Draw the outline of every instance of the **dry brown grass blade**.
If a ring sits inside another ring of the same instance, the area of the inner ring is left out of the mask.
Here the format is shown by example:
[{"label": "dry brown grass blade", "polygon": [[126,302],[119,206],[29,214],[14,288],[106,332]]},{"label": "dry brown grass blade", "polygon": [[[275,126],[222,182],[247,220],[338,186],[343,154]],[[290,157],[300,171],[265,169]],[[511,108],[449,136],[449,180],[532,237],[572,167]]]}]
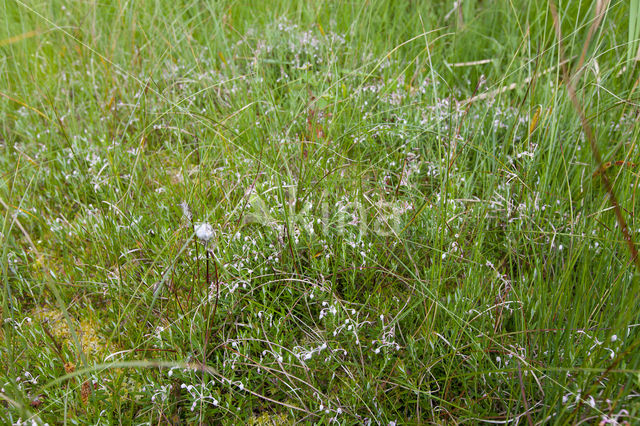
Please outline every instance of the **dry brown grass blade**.
[{"label": "dry brown grass blade", "polygon": [[529,405],[527,401],[526,394],[524,387],[520,362],[518,362],[518,375],[521,393],[521,395],[523,402],[527,419],[528,424],[529,426],[533,426],[534,424],[529,408]]},{"label": "dry brown grass blade", "polygon": [[591,39],[599,27],[601,23],[610,2],[610,0],[597,0],[596,4],[595,17],[589,29],[578,64],[577,71],[579,73],[583,66],[585,61],[588,49],[591,43]]},{"label": "dry brown grass blade", "polygon": [[[558,42],[558,50],[561,63],[564,81],[572,104],[579,116],[585,136],[589,142],[592,154],[597,163],[597,170],[603,167],[602,157],[596,143],[595,135],[587,118],[583,108],[577,96],[576,83],[572,78],[564,60],[564,54],[562,42],[562,34],[557,10],[553,1],[549,0],[549,5],[551,12]],[[638,271],[640,271],[640,260],[638,257],[638,253],[619,204],[614,192],[612,184],[605,174],[603,173],[599,175],[605,188],[614,211],[618,225],[622,232],[630,253],[631,260],[635,265]],[[599,0],[596,9],[596,15],[599,16],[603,15],[603,11],[598,8],[602,2]],[[583,53],[589,47],[584,46]],[[585,43],[590,43],[590,38],[588,38]]]},{"label": "dry brown grass blade", "polygon": [[553,66],[533,75],[518,83],[514,83],[500,87],[496,89],[476,95],[461,101],[460,104],[465,105],[476,101],[494,97],[508,91],[514,90],[519,87],[523,87],[529,84],[535,79],[539,79],[540,77],[553,71],[560,66],[565,66],[570,61],[575,58],[562,59],[559,64]]},{"label": "dry brown grass blade", "polygon": [[18,42],[29,38],[34,37],[40,34],[39,30],[32,30],[6,39],[0,40],[0,47],[1,47],[16,43]]}]

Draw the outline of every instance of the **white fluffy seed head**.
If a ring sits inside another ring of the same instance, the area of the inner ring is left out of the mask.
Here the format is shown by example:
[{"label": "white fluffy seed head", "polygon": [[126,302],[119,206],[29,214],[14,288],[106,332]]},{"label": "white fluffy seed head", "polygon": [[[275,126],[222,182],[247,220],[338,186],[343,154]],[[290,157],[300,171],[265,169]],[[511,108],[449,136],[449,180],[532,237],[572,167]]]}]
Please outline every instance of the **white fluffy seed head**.
[{"label": "white fluffy seed head", "polygon": [[214,229],[210,224],[205,222],[206,223],[202,223],[194,225],[194,230],[196,235],[202,242],[207,243],[214,237]]},{"label": "white fluffy seed head", "polygon": [[184,201],[180,203],[180,207],[181,207],[183,212],[183,216],[186,220],[191,221],[192,219],[192,214],[189,206],[186,201]]}]

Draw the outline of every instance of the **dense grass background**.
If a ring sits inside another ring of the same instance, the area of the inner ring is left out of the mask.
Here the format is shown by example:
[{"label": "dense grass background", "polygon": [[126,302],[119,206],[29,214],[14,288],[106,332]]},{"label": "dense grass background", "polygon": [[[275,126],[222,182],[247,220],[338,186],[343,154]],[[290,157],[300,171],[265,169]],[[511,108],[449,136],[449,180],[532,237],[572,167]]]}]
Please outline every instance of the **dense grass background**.
[{"label": "dense grass background", "polygon": [[[595,26],[597,2],[557,2],[563,52],[559,50],[553,16],[547,2],[452,1],[218,1],[126,2],[3,0],[0,4],[0,164],[1,235],[0,423],[281,423],[338,421],[342,423],[559,423],[638,422],[640,416],[639,279],[601,178],[610,179],[632,237],[638,239],[639,126],[637,47],[639,1],[611,1]],[[565,62],[605,163],[597,165],[565,85]],[[204,244],[193,233],[202,221],[215,229],[214,239]]]}]

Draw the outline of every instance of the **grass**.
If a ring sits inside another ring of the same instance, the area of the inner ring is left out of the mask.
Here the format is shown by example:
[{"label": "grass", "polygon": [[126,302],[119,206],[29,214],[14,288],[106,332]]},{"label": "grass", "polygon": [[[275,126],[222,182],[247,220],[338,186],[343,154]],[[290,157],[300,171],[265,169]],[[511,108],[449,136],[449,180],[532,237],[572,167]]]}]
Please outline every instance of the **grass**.
[{"label": "grass", "polygon": [[[0,5],[0,187],[1,237],[0,423],[7,424],[172,424],[211,423],[286,424],[299,422],[359,424],[476,423],[634,423],[640,420],[639,277],[608,191],[610,185],[632,241],[638,238],[638,118],[637,13],[628,2],[556,2],[556,17],[546,2],[436,1],[273,1],[260,5],[237,1],[105,2],[4,0]],[[595,135],[590,141],[578,109]],[[200,240],[208,222],[214,233]],[[603,157],[597,162],[591,141]]]}]

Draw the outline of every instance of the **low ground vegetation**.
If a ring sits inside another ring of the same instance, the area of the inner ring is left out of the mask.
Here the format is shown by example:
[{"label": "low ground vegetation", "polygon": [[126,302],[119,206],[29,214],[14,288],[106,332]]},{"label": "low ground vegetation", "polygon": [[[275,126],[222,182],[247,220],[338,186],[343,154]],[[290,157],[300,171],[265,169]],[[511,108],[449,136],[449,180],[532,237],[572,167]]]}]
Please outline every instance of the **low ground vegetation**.
[{"label": "low ground vegetation", "polygon": [[[358,424],[457,423],[636,423],[640,414],[639,279],[627,238],[638,239],[639,130],[636,1],[558,2],[555,15],[547,2],[275,1],[260,6],[239,2],[94,2],[9,0],[0,4],[0,165],[1,237],[0,421],[4,424],[223,423],[284,424],[303,422]],[[581,110],[594,134],[592,141],[579,117]],[[569,85],[576,87],[578,105],[570,100]],[[618,202],[610,201],[608,182]],[[594,157],[593,142],[603,159]]]}]

